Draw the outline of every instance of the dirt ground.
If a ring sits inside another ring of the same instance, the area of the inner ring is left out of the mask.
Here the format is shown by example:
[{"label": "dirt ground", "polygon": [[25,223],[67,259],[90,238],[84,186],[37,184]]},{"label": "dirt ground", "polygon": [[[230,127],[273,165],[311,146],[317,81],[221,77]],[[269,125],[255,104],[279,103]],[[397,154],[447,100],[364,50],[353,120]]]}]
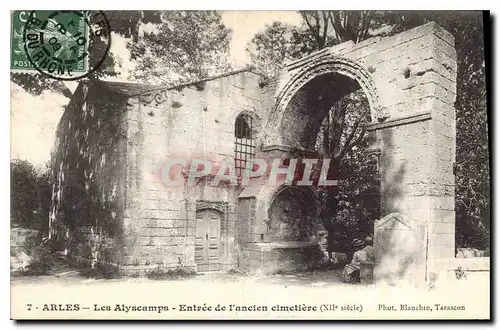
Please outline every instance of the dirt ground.
[{"label": "dirt ground", "polygon": [[42,285],[86,285],[97,286],[115,283],[156,283],[160,282],[171,283],[181,282],[187,285],[190,283],[211,283],[215,284],[232,283],[239,283],[243,284],[248,283],[270,285],[278,287],[299,286],[328,287],[343,284],[340,275],[342,270],[337,269],[325,271],[319,271],[289,274],[281,274],[262,276],[253,276],[223,272],[203,273],[188,278],[180,279],[168,279],[156,280],[144,278],[99,279],[87,278],[79,275],[77,271],[60,267],[51,273],[51,275],[35,276],[11,276],[11,286]]}]

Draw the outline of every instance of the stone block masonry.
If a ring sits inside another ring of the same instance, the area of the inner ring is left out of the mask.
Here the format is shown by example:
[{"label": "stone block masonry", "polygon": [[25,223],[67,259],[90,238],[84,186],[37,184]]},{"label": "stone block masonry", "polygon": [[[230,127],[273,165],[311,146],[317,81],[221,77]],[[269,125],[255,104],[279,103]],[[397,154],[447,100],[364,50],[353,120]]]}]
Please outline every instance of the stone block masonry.
[{"label": "stone block masonry", "polygon": [[257,114],[260,108],[258,80],[259,76],[249,72],[241,73],[207,81],[195,86],[185,86],[165,91],[166,101],[161,103],[155,102],[145,102],[139,97],[131,97],[129,101],[131,106],[128,112],[128,135],[135,138],[129,140],[127,155],[129,165],[127,198],[132,202],[127,209],[128,216],[124,221],[127,234],[131,239],[127,240],[124,267],[133,270],[150,268],[156,266],[169,268],[178,267],[185,267],[197,270],[198,266],[195,259],[196,222],[198,211],[202,211],[197,203],[202,200],[205,204],[204,209],[215,209],[220,216],[217,266],[209,266],[221,269],[232,269],[236,266],[235,241],[236,210],[229,210],[229,204],[235,204],[235,187],[217,188],[201,184],[197,187],[165,187],[159,174],[164,161],[170,158],[179,157],[190,159],[198,158],[216,161],[233,158],[234,148],[234,123],[238,114],[244,111]]},{"label": "stone block masonry", "polygon": [[121,110],[127,101],[120,95],[99,90],[91,83],[82,83],[77,89],[58,126],[54,151],[52,157],[54,182],[50,221],[50,237],[58,248],[84,263],[93,266],[100,262],[115,266],[121,265],[123,259],[123,219],[125,207],[125,178],[126,164],[125,150],[127,135],[125,113]]},{"label": "stone block masonry", "polygon": [[[315,128],[322,119],[318,114],[320,107],[305,102],[312,94],[308,90],[321,80],[326,89],[329,83],[334,87],[328,93],[338,99],[346,92],[335,86],[349,86],[349,81],[339,77],[348,77],[364,90],[370,104],[372,122],[366,127],[374,138],[370,149],[377,151],[381,181],[381,215],[396,214],[415,223],[414,227],[423,228],[417,238],[425,258],[416,258],[424,264],[415,266],[421,279],[415,279],[414,283],[420,283],[426,278],[425,263],[427,259],[454,257],[454,183],[453,164],[455,160],[456,131],[454,103],[456,96],[456,53],[453,36],[433,22],[390,37],[367,40],[358,44],[346,43],[307,56],[286,66],[277,83],[268,85],[270,90],[275,88],[273,105],[267,109],[264,140],[258,157],[280,154],[284,158],[289,157],[288,150],[298,144],[307,150],[312,144],[303,133],[305,127],[313,131],[308,133],[314,135]],[[263,219],[256,219],[258,227]],[[394,230],[393,235],[400,235]]]},{"label": "stone block masonry", "polygon": [[[317,199],[304,192],[292,196],[307,196],[307,202],[284,203],[272,206],[283,187],[260,186],[256,187],[210,186],[211,176],[201,177],[198,186],[164,186],[161,175],[165,162],[171,158],[202,159],[215,163],[235,157],[236,119],[243,114],[255,123],[251,137],[239,138],[255,145],[255,157],[260,159],[289,158],[291,149],[313,150],[320,126],[331,105],[345,95],[362,88],[369,102],[372,122],[365,127],[373,138],[370,149],[377,158],[381,181],[381,204],[383,216],[391,214],[412,224],[409,231],[418,246],[415,284],[426,276],[426,262],[432,259],[453,257],[455,213],[453,164],[455,160],[455,110],[457,57],[452,35],[433,22],[391,37],[370,39],[357,44],[350,42],[325,49],[288,64],[280,75],[266,82],[250,70],[244,70],[172,88],[111,82],[81,82],[59,124],[53,162],[55,179],[51,217],[51,238],[70,254],[86,258],[92,264],[104,262],[116,265],[122,273],[142,276],[152,269],[183,267],[199,271],[218,271],[236,268],[274,272],[304,265],[312,260],[318,245],[314,231],[318,228],[314,214]],[[401,242],[400,231],[385,226],[382,237],[390,242]],[[297,227],[300,235],[282,234]]]}]

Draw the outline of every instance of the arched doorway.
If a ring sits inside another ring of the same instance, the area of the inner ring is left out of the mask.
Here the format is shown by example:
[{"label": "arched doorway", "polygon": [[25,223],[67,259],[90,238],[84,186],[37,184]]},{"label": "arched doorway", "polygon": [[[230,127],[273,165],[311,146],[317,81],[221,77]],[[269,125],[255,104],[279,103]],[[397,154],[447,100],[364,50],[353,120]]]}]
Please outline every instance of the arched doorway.
[{"label": "arched doorway", "polygon": [[[364,126],[374,120],[381,121],[387,117],[378,105],[378,95],[367,70],[355,62],[335,57],[324,57],[316,62],[307,65],[291,73],[278,94],[276,104],[270,111],[262,137],[258,143],[257,158],[281,158],[283,164],[284,159],[307,157],[324,152],[318,149],[318,137],[326,119],[332,114],[337,115],[337,111],[343,111],[342,115],[336,118],[332,124],[340,126],[340,133],[329,152],[321,156],[331,159],[328,179],[342,179],[339,175],[339,163],[355,142],[365,141],[369,134],[364,130]],[[254,241],[245,248],[251,251],[262,251],[263,258],[275,263],[274,267],[263,265],[262,268],[287,269],[291,267],[309,266],[318,262],[324,257],[324,236],[319,236],[326,230],[330,233],[337,228],[324,225],[325,219],[333,223],[339,208],[337,204],[338,187],[327,188],[330,199],[321,198],[319,187],[307,187],[315,192],[314,203],[301,191],[299,185],[286,187],[269,187],[256,194],[256,206],[268,204],[268,215],[256,217],[266,221],[267,230],[259,242]],[[337,110],[334,106],[345,97],[355,93],[366,101],[363,107]],[[355,208],[361,204],[349,201],[342,205],[351,205],[347,217],[358,217],[349,221],[358,223],[364,220],[359,217],[360,212]],[[357,162],[369,162],[371,158],[359,151]],[[257,233],[261,223],[257,222],[254,228]],[[270,190],[270,194],[261,192]],[[310,205],[316,206],[311,210]],[[373,196],[376,200],[380,196]]]},{"label": "arched doorway", "polygon": [[369,101],[369,115],[372,121],[385,121],[389,116],[388,112],[380,104],[378,93],[371,75],[367,69],[355,61],[331,55],[319,57],[296,69],[291,70],[291,75],[282,88],[277,96],[277,102],[270,110],[263,142],[263,150],[267,150],[273,146],[295,147],[298,141],[304,149],[311,145],[322,121],[330,107],[344,96],[361,88]]},{"label": "arched doorway", "polygon": [[[273,137],[279,145],[264,147],[262,155],[271,154],[275,157],[278,148],[282,158],[294,158],[297,150],[312,151],[312,155],[318,155],[330,159],[329,178],[339,180],[337,186],[324,189],[316,189],[319,195],[317,216],[328,233],[328,244],[330,252],[349,252],[351,239],[373,235],[373,221],[380,216],[380,184],[377,164],[373,164],[373,157],[367,154],[373,137],[363,128],[372,121],[385,118],[378,105],[378,96],[367,70],[352,61],[347,61],[341,66],[344,61],[335,58],[322,60],[316,65],[300,71],[284,86],[290,90],[281,92],[277,104],[270,116],[270,121],[275,120],[272,132],[268,131],[267,137]],[[291,218],[300,213],[299,203],[289,205],[281,201],[282,209],[274,205],[273,213],[282,218]],[[275,235],[276,229],[271,226],[274,235],[271,239],[283,239],[279,235]],[[282,225],[286,233],[288,225]]]},{"label": "arched doorway", "polygon": [[314,220],[316,216],[316,197],[310,189],[305,187],[301,187],[285,186],[276,193],[272,200],[271,205],[268,211],[269,219],[269,232],[270,240],[274,242],[291,241],[308,241],[311,236],[315,234],[315,225]]}]

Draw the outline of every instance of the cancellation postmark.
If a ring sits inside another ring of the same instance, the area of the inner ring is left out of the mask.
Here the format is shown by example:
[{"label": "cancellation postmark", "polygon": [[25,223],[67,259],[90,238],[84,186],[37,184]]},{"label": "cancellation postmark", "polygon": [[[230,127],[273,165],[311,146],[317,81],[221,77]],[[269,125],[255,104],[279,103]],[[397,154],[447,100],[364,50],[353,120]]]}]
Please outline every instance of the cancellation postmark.
[{"label": "cancellation postmark", "polygon": [[106,58],[110,47],[110,24],[102,11],[25,11],[23,12],[14,12],[13,23],[13,33],[12,42],[14,47],[11,57],[11,70],[38,72],[57,80],[77,80],[85,77],[99,69]]}]

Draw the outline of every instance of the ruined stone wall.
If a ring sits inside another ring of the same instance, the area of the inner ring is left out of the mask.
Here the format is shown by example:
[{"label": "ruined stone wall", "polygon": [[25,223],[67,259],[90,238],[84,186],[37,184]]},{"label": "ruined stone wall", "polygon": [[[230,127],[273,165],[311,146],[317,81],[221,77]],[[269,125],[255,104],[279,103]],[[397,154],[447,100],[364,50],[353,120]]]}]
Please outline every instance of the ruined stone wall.
[{"label": "ruined stone wall", "polygon": [[433,22],[395,36],[365,45],[359,44],[344,55],[362,62],[370,70],[377,87],[381,103],[387,110],[390,116],[386,123],[375,124],[368,129],[376,130],[378,145],[372,146],[381,150],[380,163],[382,178],[382,214],[398,212],[428,225],[428,258],[449,258],[454,256],[455,232],[454,189],[455,181],[453,166],[455,159],[456,131],[454,103],[456,95],[456,53],[453,36]]},{"label": "ruined stone wall", "polygon": [[169,268],[183,266],[195,269],[195,224],[197,207],[202,203],[203,207],[214,208],[221,207],[220,202],[224,203],[221,227],[221,268],[232,268],[235,263],[234,252],[236,248],[236,200],[234,187],[212,187],[203,183],[197,188],[183,186],[167,187],[162,181],[161,175],[162,167],[167,159],[178,157],[190,160],[200,158],[215,161],[234,160],[234,125],[237,115],[243,111],[258,113],[260,108],[260,98],[259,76],[250,72],[243,72],[212,80],[174,89],[160,90],[154,93],[140,97],[131,97],[128,102],[127,188],[127,201],[125,220],[125,238],[126,242],[124,268],[128,272],[137,272],[142,273],[152,268],[161,267]]},{"label": "ruined stone wall", "polygon": [[238,238],[239,242],[243,243],[250,242],[260,242],[261,240],[260,236],[265,234],[258,234],[254,232],[257,221],[256,220],[256,202],[255,198],[240,198],[238,204],[238,215],[239,227]]},{"label": "ruined stone wall", "polygon": [[262,123],[268,123],[268,116],[272,108],[276,106],[276,95],[281,87],[279,84],[282,80],[278,77],[274,77],[262,81],[261,86],[262,86],[261,91],[261,95],[262,105],[261,107]]},{"label": "ruined stone wall", "polygon": [[[291,143],[300,135],[302,128],[289,124],[292,120],[312,121],[313,114],[306,117],[295,104],[302,104],[297,98],[311,81],[321,76],[340,74],[357,81],[366,94],[371,106],[373,122],[366,127],[373,138],[371,150],[379,159],[381,182],[381,216],[396,213],[423,226],[426,232],[420,236],[423,256],[417,256],[418,260],[454,257],[454,233],[455,225],[453,164],[455,160],[456,135],[455,112],[457,57],[452,34],[432,22],[390,37],[369,39],[357,44],[348,42],[322,50],[286,65],[276,84],[268,88],[275,91],[271,102],[265,102],[266,123],[262,150],[264,154],[281,153],[281,157],[286,157]],[[425,265],[418,276],[424,279]],[[258,226],[262,220],[257,218]]]},{"label": "ruined stone wall", "polygon": [[120,264],[123,256],[122,251],[123,241],[122,224],[125,196],[126,115],[124,111],[125,100],[121,96],[90,87],[81,83],[64,113],[57,129],[55,146],[53,150],[52,163],[54,182],[51,210],[50,237],[59,250],[66,250],[71,257],[94,266],[98,261],[114,265]]},{"label": "ruined stone wall", "polygon": [[[381,104],[390,116],[385,122],[371,125],[367,128],[376,135],[376,142],[371,148],[380,151],[381,191],[381,214],[386,215],[394,212],[401,214],[405,218],[415,222],[414,231],[418,231],[417,226],[423,225],[426,232],[417,234],[420,238],[420,255],[414,257],[421,260],[454,257],[455,235],[455,212],[454,190],[455,180],[453,166],[455,161],[456,131],[454,102],[456,95],[456,53],[453,36],[448,32],[434,23],[429,23],[390,38],[378,39],[371,39],[356,45],[341,55],[361,62],[370,71],[378,91]],[[425,266],[410,274],[417,283],[424,279]]]}]

